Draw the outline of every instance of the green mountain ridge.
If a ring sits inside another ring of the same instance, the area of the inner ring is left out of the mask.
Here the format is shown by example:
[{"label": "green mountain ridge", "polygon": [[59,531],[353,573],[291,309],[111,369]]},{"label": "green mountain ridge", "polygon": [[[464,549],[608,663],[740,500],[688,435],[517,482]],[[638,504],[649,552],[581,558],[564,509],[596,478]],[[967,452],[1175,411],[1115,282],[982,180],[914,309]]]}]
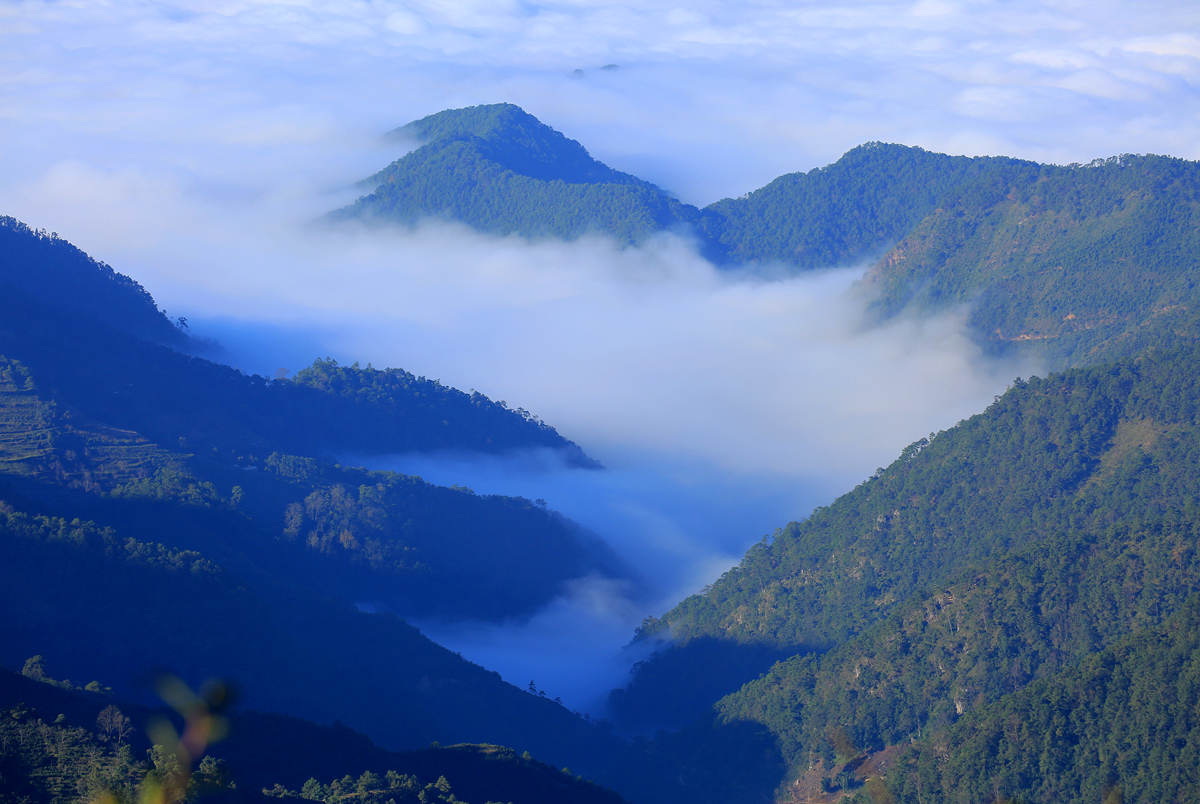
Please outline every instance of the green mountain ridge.
[{"label": "green mountain ridge", "polygon": [[748,264],[776,265],[793,272],[852,265],[873,265],[862,286],[876,320],[966,307],[971,335],[990,352],[1031,356],[1053,369],[1114,359],[1146,349],[1195,342],[1200,335],[1196,281],[1200,170],[1195,162],[1158,156],[1118,156],[1082,165],[1054,166],[1004,157],[949,156],[902,145],[871,142],[852,149],[831,165],[785,175],[739,198],[720,200],[701,209],[677,201],[658,188],[592,160],[585,149],[509,103],[443,111],[397,129],[392,135],[422,141],[418,148],[362,183],[375,191],[331,216],[412,223],[429,216],[460,222],[486,233],[571,240],[590,233],[609,235],[623,245],[637,245],[658,232],[675,231],[694,238],[700,251],[722,269],[734,271]]},{"label": "green mountain ridge", "polygon": [[1012,162],[979,181],[958,187],[941,198],[938,209],[923,219],[865,276],[864,285],[875,293],[873,308],[879,316],[968,305],[970,329],[993,350],[1027,350],[1055,367],[1105,362],[1149,349],[1196,343],[1200,335],[1197,311],[1200,307],[1200,164],[1166,157],[1125,155],[1084,165],[1061,167]]},{"label": "green mountain ridge", "polygon": [[[568,184],[583,183],[625,184],[654,188],[651,184],[629,174],[614,170],[592,158],[582,145],[539,121],[514,104],[502,104],[439,112],[386,133],[385,138],[394,141],[415,140],[423,145],[443,140],[470,140],[484,156],[517,174],[544,181],[561,181]],[[371,186],[383,183],[395,171],[390,168],[363,181]]]},{"label": "green mountain ridge", "polygon": [[[358,612],[354,600],[381,600],[394,609],[498,620],[531,612],[581,574],[637,579],[588,534],[537,502],[434,487],[417,478],[338,466],[326,456],[341,451],[562,449],[584,468],[591,459],[532,415],[404,373],[319,361],[292,380],[254,378],[155,344],[143,332],[115,328],[89,307],[61,304],[43,287],[7,283],[0,301],[0,559],[0,659],[11,665],[40,652],[75,678],[94,673],[145,704],[145,667],[170,666],[188,678],[237,677],[253,706],[328,724],[342,719],[386,749],[416,748],[432,741],[511,745],[514,751],[466,748],[461,752],[514,759],[519,750],[578,769],[640,802],[965,801],[1186,800],[1193,795],[1194,626],[1200,575],[1196,510],[1200,500],[1200,353],[1196,347],[1197,163],[1131,155],[1061,168],[1002,158],[957,158],[879,142],[858,147],[828,167],[782,177],[761,190],[699,210],[591,159],[586,150],[512,105],[440,112],[393,134],[425,143],[378,175],[377,191],[333,218],[443,216],[493,233],[563,237],[605,232],[630,245],[664,230],[689,231],[720,265],[773,261],[799,270],[875,261],[859,288],[876,321],[962,309],[977,340],[993,353],[1030,355],[1063,372],[1016,382],[984,412],[916,443],[860,486],[754,546],[735,569],[638,630],[640,645],[657,650],[610,699],[619,727],[648,735],[627,740],[434,644],[396,615]],[[12,225],[1,235],[24,238],[36,260],[54,260],[167,322],[143,290],[56,238]],[[377,779],[333,781],[338,769],[315,781],[309,796],[376,801]],[[304,795],[297,769],[277,795]],[[20,734],[58,733],[18,716]],[[450,796],[419,773],[426,799]]]},{"label": "green mountain ridge", "polygon": [[[704,641],[710,667],[723,659],[713,643],[726,646],[726,663],[736,663],[748,646],[795,654],[758,674],[749,666],[715,706],[718,725],[758,724],[770,730],[788,767],[776,799],[803,801],[799,780],[815,766],[829,773],[865,752],[878,752],[930,732],[942,733],[961,717],[1039,681],[1056,678],[1132,633],[1159,625],[1200,589],[1195,512],[1200,502],[1200,478],[1195,471],[1200,450],[1200,352],[1166,352],[1019,382],[985,412],[908,448],[895,463],[832,504],[759,544],[705,593],[688,599],[643,630],[643,640],[670,633],[676,642],[634,678],[618,705],[658,700],[660,707],[685,698],[696,682],[686,670],[690,644]],[[655,671],[653,664],[669,660],[676,672]],[[947,797],[955,783],[945,776]],[[708,800],[722,800],[719,787]]]},{"label": "green mountain ridge", "polygon": [[425,141],[419,147],[360,184],[374,188],[374,192],[330,216],[335,220],[358,218],[412,224],[426,216],[464,222],[481,231],[530,237],[577,237],[596,232],[608,233],[625,243],[641,242],[655,232],[680,226],[692,218],[694,209],[682,204],[651,184],[593,161],[583,146],[546,126],[511,103],[440,112],[393,131],[390,136]]}]

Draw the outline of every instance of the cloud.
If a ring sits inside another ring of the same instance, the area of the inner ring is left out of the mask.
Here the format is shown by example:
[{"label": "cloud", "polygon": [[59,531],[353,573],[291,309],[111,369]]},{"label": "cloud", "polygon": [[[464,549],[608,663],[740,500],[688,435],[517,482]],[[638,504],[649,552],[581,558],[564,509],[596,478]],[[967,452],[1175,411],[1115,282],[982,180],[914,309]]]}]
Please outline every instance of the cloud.
[{"label": "cloud", "polygon": [[[621,249],[605,239],[539,243],[483,236],[460,227],[430,223],[411,231],[316,227],[298,230],[266,247],[230,224],[217,251],[188,254],[207,272],[190,280],[199,311],[182,309],[200,332],[215,310],[277,323],[233,334],[233,344],[256,351],[247,367],[269,374],[297,351],[285,334],[295,330],[338,359],[397,366],[534,411],[610,467],[606,472],[570,471],[538,464],[438,456],[369,459],[365,463],[488,492],[540,498],[600,535],[648,581],[639,588],[578,587],[530,620],[497,625],[422,622],[425,633],[522,686],[531,678],[572,706],[598,714],[598,695],[623,682],[632,658],[620,651],[643,616],[661,613],[732,565],[750,544],[833,498],[894,458],[905,444],[980,410],[1015,377],[1030,368],[986,361],[964,335],[960,315],[897,321],[881,328],[863,326],[862,301],[851,289],[859,270],[834,270],[787,278],[773,273],[735,279],[702,260],[688,241],[667,234],[639,249]],[[286,267],[286,281],[265,281],[251,269],[261,261]]]},{"label": "cloud", "polygon": [[549,451],[500,458],[457,455],[416,455],[373,457],[365,460],[347,456],[343,461],[414,474],[440,484],[460,483],[480,493],[497,493],[547,499],[557,509],[603,538],[641,576],[633,583],[586,577],[569,584],[560,598],[532,617],[500,624],[420,620],[416,623],[432,639],[497,672],[522,689],[532,679],[552,697],[561,696],[569,707],[602,717],[606,692],[627,682],[631,664],[644,657],[642,649],[626,649],[634,629],[648,615],[659,614],[711,581],[740,558],[747,545],[826,498],[827,490],[771,474],[739,475],[699,460],[625,447],[618,467],[601,472],[567,468]]},{"label": "cloud", "polygon": [[[314,218],[355,198],[351,184],[401,155],[378,134],[425,114],[475,103],[513,101],[587,146],[599,158],[701,204],[747,192],[785,172],[817,168],[867,139],[900,142],[953,153],[1000,154],[1064,163],[1131,151],[1199,157],[1200,51],[1200,10],[1184,3],[906,0],[612,4],[567,0],[543,2],[253,2],[249,0],[85,3],[24,1],[0,6],[0,145],[10,157],[0,178],[0,212],[54,231],[142,282],[167,310],[224,337],[240,364],[264,374],[321,355],[405,368],[524,407],[542,416],[613,469],[587,479],[439,462],[417,472],[498,492],[517,482],[598,531],[655,576],[654,601],[601,585],[579,586],[537,619],[507,626],[502,640],[474,631],[461,638],[496,657],[514,640],[545,665],[616,651],[634,622],[714,576],[751,542],[854,484],[912,440],[979,410],[1016,375],[1032,368],[985,362],[964,337],[958,316],[864,328],[849,271],[732,281],[699,258],[687,241],[670,235],[626,251],[598,238],[565,244],[490,238],[441,224],[393,233],[312,226]],[[548,653],[580,621],[601,636],[572,652]]]},{"label": "cloud", "polygon": [[[877,139],[980,154],[997,148],[1010,155],[1069,163],[1122,152],[1153,152],[1200,156],[1191,132],[1200,102],[1195,92],[1200,67],[1194,35],[1200,15],[1190,4],[1113,2],[1083,5],[1052,2],[826,2],[783,2],[619,5],[586,3],[212,2],[74,4],[27,2],[8,6],[0,38],[7,66],[0,90],[0,113],[10,124],[3,140],[19,143],[43,170],[47,156],[101,152],[107,157],[189,164],[226,144],[291,147],[299,139],[381,131],[444,107],[505,100],[523,105],[622,168],[635,170],[700,204],[750,190],[782,172],[822,165],[863,140]],[[961,98],[996,97],[998,111],[979,116],[979,106]]]}]

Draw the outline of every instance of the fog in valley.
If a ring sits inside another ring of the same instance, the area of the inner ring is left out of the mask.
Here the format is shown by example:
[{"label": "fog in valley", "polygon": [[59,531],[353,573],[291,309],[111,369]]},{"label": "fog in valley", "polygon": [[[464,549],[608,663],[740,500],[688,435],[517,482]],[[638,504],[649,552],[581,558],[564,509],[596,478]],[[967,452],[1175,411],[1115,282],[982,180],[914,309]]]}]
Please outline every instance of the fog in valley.
[{"label": "fog in valley", "polygon": [[544,454],[481,459],[461,455],[342,457],[488,493],[542,499],[607,542],[638,572],[639,584],[579,578],[546,610],[526,621],[501,624],[418,622],[430,636],[524,688],[530,680],[571,707],[596,713],[637,657],[620,651],[644,616],[660,613],[721,575],[754,542],[852,488],[911,442],[984,409],[1015,378],[1040,368],[985,359],[964,334],[964,309],[928,319],[871,324],[855,282],[867,264],[789,276],[770,264],[724,273],[702,259],[686,236],[671,234],[625,250],[599,235],[568,243],[490,237],[438,220],[409,229],[324,224],[319,216],[355,200],[353,184],[404,153],[378,135],[428,113],[479,103],[512,102],[586,145],[597,158],[701,204],[752,191],[781,173],[819,167],[866,140],[882,140],[966,155],[999,154],[1063,163],[1136,150],[1196,158],[1200,45],[1192,12],[1172,3],[859,3],[655,5],[639,10],[581,4],[205,3],[13,4],[0,11],[0,34],[9,67],[0,91],[0,142],[12,159],[0,180],[0,212],[54,232],[144,284],[170,316],[187,316],[194,334],[220,341],[227,361],[249,372],[298,371],[318,356],[404,369],[529,410],[605,465],[605,471],[566,469]]},{"label": "fog in valley", "polygon": [[296,335],[242,332],[194,316],[193,327],[220,335],[232,361],[264,375],[276,367],[296,368],[300,344],[343,361],[402,367],[464,390],[477,390],[542,417],[607,467],[601,471],[563,468],[552,454],[530,454],[501,459],[460,455],[342,456],[343,462],[414,474],[436,483],[541,500],[601,537],[633,567],[642,582],[624,585],[583,578],[532,620],[498,625],[418,622],[431,637],[524,687],[530,679],[572,707],[598,713],[604,692],[623,681],[635,656],[619,652],[643,617],[660,613],[719,576],[755,541],[828,502],[895,458],[904,445],[981,410],[1014,378],[1035,368],[986,360],[962,333],[962,314],[869,325],[855,281],[862,268],[828,270],[790,278],[768,269],[725,274],[700,258],[687,240],[667,235],[640,248],[621,249],[603,238],[547,244],[479,235],[460,227],[431,223],[411,231],[316,227],[296,232],[289,261],[294,282],[282,290]]}]

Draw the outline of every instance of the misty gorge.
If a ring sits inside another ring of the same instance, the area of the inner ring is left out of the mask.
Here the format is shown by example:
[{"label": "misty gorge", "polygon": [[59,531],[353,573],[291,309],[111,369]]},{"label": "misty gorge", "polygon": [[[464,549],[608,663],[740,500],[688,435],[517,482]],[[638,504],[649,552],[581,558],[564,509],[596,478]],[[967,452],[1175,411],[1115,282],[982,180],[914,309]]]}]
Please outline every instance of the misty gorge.
[{"label": "misty gorge", "polygon": [[1153,20],[1118,2],[1107,18],[1031,0],[1007,8],[940,3],[625,9],[586,4],[128,4],[102,11],[30,1],[3,11],[0,38],[17,69],[3,88],[13,166],[0,183],[0,803],[168,804],[298,799],[336,804],[821,804],[1188,801],[1200,798],[1200,471],[1200,161],[1185,130],[1200,60],[1177,32],[1196,20],[1171,6]]}]

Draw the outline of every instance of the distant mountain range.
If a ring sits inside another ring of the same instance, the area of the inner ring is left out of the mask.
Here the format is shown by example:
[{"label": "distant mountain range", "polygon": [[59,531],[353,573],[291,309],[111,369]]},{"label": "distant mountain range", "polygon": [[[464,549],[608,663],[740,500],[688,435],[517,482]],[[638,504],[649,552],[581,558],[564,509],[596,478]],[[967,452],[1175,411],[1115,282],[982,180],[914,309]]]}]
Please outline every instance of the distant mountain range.
[{"label": "distant mountain range", "polygon": [[411,224],[428,217],[459,221],[487,233],[570,240],[594,232],[632,246],[659,232],[672,231],[694,238],[703,254],[728,271],[752,263],[777,264],[794,271],[860,264],[872,267],[864,283],[877,318],[965,307],[976,339],[991,351],[1032,354],[1056,368],[1088,363],[1200,336],[1198,275],[1194,256],[1200,248],[1197,163],[1164,157],[1124,155],[1083,165],[1054,166],[1001,157],[954,157],[894,144],[870,143],[855,148],[827,167],[782,176],[743,197],[718,201],[701,209],[679,202],[662,189],[593,160],[584,148],[510,103],[443,111],[391,131],[390,138],[419,143],[411,152],[361,183],[374,191],[331,216],[336,220],[354,218]]}]

